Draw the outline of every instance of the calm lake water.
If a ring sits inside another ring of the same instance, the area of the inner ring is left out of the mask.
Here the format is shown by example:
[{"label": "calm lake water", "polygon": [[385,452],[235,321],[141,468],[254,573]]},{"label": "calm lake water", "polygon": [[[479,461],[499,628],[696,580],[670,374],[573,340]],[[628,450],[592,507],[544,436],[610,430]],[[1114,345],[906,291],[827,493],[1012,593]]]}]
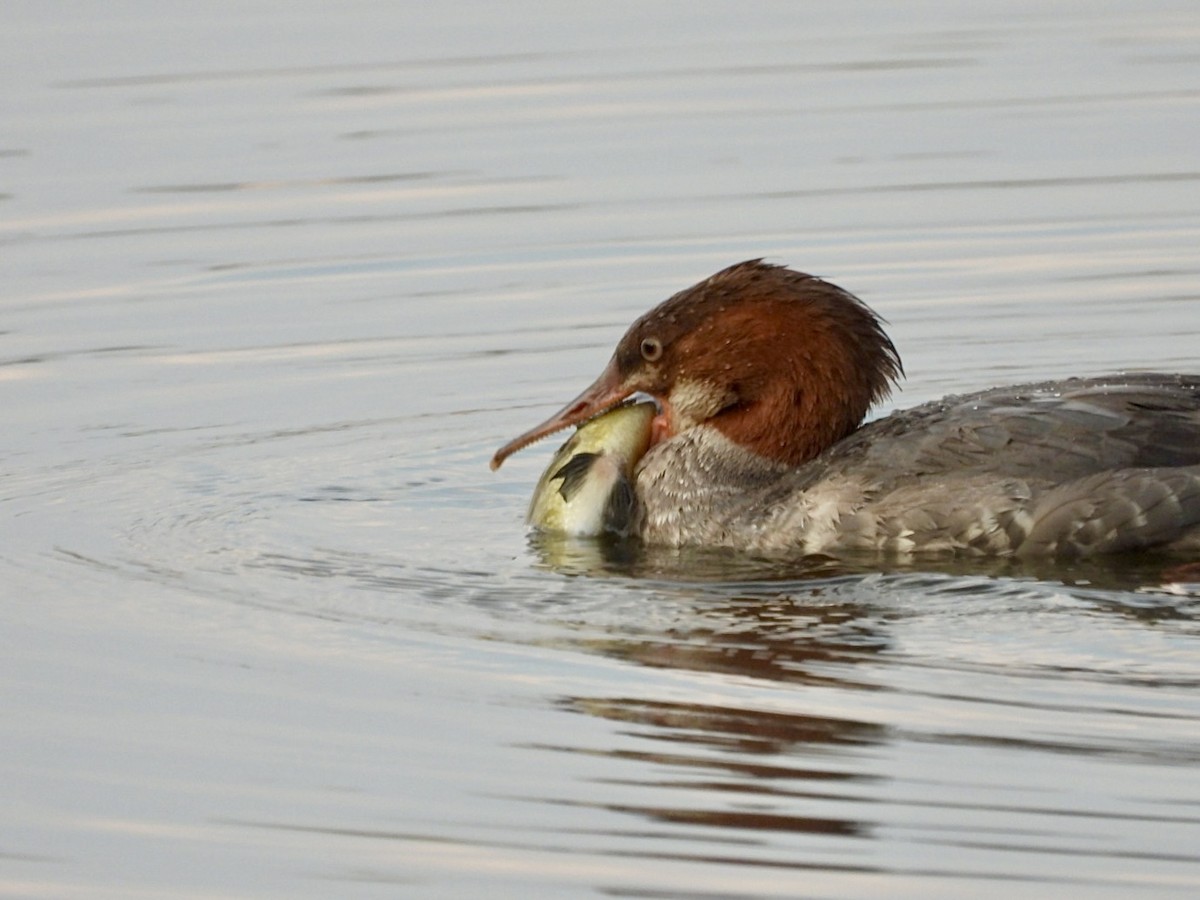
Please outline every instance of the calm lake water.
[{"label": "calm lake water", "polygon": [[521,519],[550,442],[490,473],[489,454],[590,383],[628,322],[669,294],[732,262],[761,255],[832,279],[885,315],[910,375],[896,407],[993,384],[1128,368],[1200,370],[1200,11],[1194,2],[810,4],[220,3],[17,3],[0,33],[0,384],[5,422],[0,448],[0,760],[0,896],[57,898],[384,897],[1195,897],[1200,886],[1200,587],[1161,591],[1162,562],[958,570],[783,567],[720,554],[619,553],[597,545],[529,541]]}]

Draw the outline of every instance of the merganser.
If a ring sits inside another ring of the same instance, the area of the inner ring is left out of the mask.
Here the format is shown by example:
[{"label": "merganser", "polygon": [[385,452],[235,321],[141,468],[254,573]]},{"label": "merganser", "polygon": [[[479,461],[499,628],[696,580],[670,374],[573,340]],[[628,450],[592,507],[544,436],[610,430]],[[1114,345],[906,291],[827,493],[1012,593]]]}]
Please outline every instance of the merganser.
[{"label": "merganser", "polygon": [[635,468],[632,534],[649,544],[718,546],[765,554],[928,553],[1018,557],[1083,556],[1148,548],[1200,550],[1200,375],[1138,373],[1010,386],[941,399],[861,425],[871,405],[885,398],[903,373],[901,361],[878,316],[856,297],[827,281],[780,266],[752,260],[732,266],[671,297],[632,324],[597,380],[555,415],[500,448],[491,461],[494,470],[511,454],[549,433],[589,420],[638,393],[651,395],[661,410],[651,424],[651,445]]}]

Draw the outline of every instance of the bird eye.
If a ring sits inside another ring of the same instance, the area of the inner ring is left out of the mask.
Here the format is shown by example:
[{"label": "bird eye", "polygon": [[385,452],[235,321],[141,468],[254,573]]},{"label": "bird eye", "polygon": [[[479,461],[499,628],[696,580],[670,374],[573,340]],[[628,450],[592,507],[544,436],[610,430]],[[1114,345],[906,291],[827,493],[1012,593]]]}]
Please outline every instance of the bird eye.
[{"label": "bird eye", "polygon": [[662,356],[663,350],[662,342],[658,338],[650,337],[642,340],[640,346],[641,354],[646,361],[651,362],[655,362]]}]

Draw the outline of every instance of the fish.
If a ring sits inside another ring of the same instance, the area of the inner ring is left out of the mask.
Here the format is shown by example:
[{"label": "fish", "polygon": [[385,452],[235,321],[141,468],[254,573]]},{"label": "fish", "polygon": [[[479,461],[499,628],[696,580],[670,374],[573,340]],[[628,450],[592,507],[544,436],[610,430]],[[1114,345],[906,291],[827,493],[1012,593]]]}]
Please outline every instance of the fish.
[{"label": "fish", "polygon": [[653,420],[659,411],[653,402],[636,402],[618,406],[580,424],[574,434],[559,448],[536,485],[527,513],[527,523],[540,532],[577,537],[598,537],[604,534],[627,535],[633,520],[635,498],[633,483],[634,467],[650,446]]}]

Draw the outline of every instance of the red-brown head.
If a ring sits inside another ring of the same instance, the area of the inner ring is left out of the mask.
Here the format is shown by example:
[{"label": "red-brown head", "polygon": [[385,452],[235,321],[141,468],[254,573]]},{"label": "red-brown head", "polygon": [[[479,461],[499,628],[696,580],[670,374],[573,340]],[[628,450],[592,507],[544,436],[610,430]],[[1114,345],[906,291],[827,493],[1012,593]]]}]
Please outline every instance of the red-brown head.
[{"label": "red-brown head", "polygon": [[596,382],[553,417],[498,450],[491,463],[496,469],[507,456],[548,433],[585,421],[639,391],[654,396],[663,409],[657,437],[664,438],[703,424],[714,427],[739,445],[766,458],[793,465],[807,461],[857,427],[872,404],[887,396],[902,372],[900,359],[876,315],[857,298],[822,280],[756,259],[734,265],[671,297],[633,323],[619,343],[611,361]]}]

